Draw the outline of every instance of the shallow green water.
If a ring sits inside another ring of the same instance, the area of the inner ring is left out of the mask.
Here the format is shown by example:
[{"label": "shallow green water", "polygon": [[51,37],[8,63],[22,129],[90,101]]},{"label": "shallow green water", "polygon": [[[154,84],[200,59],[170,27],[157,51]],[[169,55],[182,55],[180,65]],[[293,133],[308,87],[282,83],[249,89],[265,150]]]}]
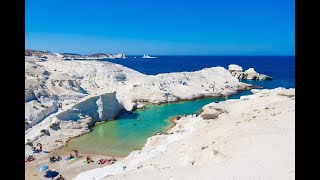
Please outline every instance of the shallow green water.
[{"label": "shallow green water", "polygon": [[[223,98],[203,98],[205,99],[175,103],[171,103],[159,105],[154,105],[148,104],[146,110],[138,110],[132,113],[131,112],[123,111],[115,121],[111,121],[99,124],[92,128],[92,132],[71,140],[66,147],[69,149],[76,149],[80,152],[98,154],[120,156],[125,156],[134,150],[140,149],[146,142],[148,137],[152,136],[155,133],[161,131],[165,131],[170,124],[169,119],[174,116],[195,113],[199,111],[206,104],[216,101],[221,101],[226,100]],[[251,94],[250,91],[246,91],[231,97],[228,99],[235,99],[243,95]],[[136,120],[140,117],[140,121]]]}]

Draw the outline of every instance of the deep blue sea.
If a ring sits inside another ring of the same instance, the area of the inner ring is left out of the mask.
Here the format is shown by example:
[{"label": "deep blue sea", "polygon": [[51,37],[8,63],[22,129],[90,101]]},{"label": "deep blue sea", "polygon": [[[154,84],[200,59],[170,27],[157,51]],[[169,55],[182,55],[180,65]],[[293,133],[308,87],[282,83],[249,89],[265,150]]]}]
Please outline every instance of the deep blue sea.
[{"label": "deep blue sea", "polygon": [[130,56],[126,59],[118,59],[106,60],[108,61],[123,65],[145,74],[151,75],[155,75],[161,73],[192,71],[200,70],[204,68],[210,67],[221,66],[227,69],[229,64],[236,64],[240,66],[245,70],[252,67],[259,73],[265,74],[274,78],[273,80],[269,81],[246,81],[246,82],[257,85],[270,89],[270,88],[283,87],[290,88],[295,87],[295,56],[156,56],[159,58],[151,59],[144,59],[139,56]]}]

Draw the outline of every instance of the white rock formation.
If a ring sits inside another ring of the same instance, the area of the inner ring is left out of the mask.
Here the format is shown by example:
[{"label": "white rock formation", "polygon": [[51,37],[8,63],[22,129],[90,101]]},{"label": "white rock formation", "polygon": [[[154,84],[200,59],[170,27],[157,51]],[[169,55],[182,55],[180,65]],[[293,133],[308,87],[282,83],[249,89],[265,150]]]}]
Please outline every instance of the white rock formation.
[{"label": "white rock formation", "polygon": [[48,98],[46,98],[47,100],[47,102],[42,102],[35,100],[27,101],[29,102],[25,103],[25,125],[26,130],[30,127],[35,125],[43,120],[51,114],[56,112],[58,111],[58,107],[56,101],[54,101]]},{"label": "white rock formation", "polygon": [[235,64],[231,64],[227,67],[230,69],[227,69],[231,72],[242,72],[243,70],[241,66]]},{"label": "white rock formation", "polygon": [[255,68],[250,68],[244,72],[242,72],[242,67],[234,64],[230,64],[228,68],[228,69],[231,74],[239,79],[256,80],[271,80],[272,78],[266,75],[257,73],[254,69]]},{"label": "white rock formation", "polygon": [[74,178],[75,180],[90,179],[94,179],[98,180],[103,179],[113,180],[120,179],[139,179],[143,180],[152,179],[203,179],[207,180],[216,179],[295,179],[295,89],[290,89],[279,88],[271,90],[263,90],[255,91],[255,94],[247,96],[249,100],[228,100],[217,104],[213,103],[209,104],[204,107],[204,111],[211,111],[209,107],[224,109],[214,120],[203,120],[200,116],[196,117],[187,116],[181,118],[173,128],[169,130],[168,135],[156,135],[148,138],[146,145],[140,150],[130,153],[130,155],[114,164],[83,172]]},{"label": "white rock formation", "polygon": [[118,54],[114,55],[115,58],[122,59],[126,58],[125,54]]},{"label": "white rock formation", "polygon": [[71,120],[73,121],[77,121],[83,118],[90,118],[90,122],[89,126],[99,121],[110,120],[117,116],[119,113],[123,108],[123,107],[119,102],[116,97],[116,93],[112,93],[104,93],[106,94],[88,96],[84,98],[80,101],[71,107],[62,112],[57,114],[56,117],[60,120],[67,121]]},{"label": "white rock formation", "polygon": [[[25,75],[26,131],[26,138],[35,142],[46,142],[48,150],[59,147],[51,144],[55,138],[62,138],[64,142],[69,138],[89,131],[88,126],[98,121],[113,118],[119,113],[122,108],[131,111],[139,107],[144,107],[143,102],[161,103],[200,98],[204,97],[227,96],[235,94],[239,91],[252,88],[254,86],[240,82],[230,74],[225,68],[221,67],[208,68],[194,72],[169,73],[154,75],[146,75],[120,65],[104,61],[67,61],[59,59],[50,59],[43,61],[26,59],[25,69],[26,71]],[[52,123],[56,123],[60,127],[56,130],[51,130]],[[43,129],[50,133],[50,138],[40,133]],[[62,103],[62,109],[57,110],[57,105]]]},{"label": "white rock formation", "polygon": [[219,105],[221,104],[211,103],[207,105],[202,108],[202,111],[204,111],[200,114],[202,119],[214,119],[218,118],[219,115],[223,113],[227,112],[224,108]]},{"label": "white rock formation", "polygon": [[144,54],[142,58],[156,58],[158,57],[154,57]]}]

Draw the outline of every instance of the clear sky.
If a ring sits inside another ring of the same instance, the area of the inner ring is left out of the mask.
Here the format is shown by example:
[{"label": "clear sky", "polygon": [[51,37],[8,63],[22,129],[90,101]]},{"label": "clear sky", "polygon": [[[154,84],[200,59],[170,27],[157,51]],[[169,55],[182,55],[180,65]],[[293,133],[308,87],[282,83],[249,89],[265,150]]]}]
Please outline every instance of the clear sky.
[{"label": "clear sky", "polygon": [[25,32],[26,36],[25,43],[27,49],[47,50],[55,52],[69,52],[83,54],[90,54],[99,52],[108,53],[122,53],[136,55],[142,54],[159,55],[295,55],[295,9],[294,0],[26,0]]}]

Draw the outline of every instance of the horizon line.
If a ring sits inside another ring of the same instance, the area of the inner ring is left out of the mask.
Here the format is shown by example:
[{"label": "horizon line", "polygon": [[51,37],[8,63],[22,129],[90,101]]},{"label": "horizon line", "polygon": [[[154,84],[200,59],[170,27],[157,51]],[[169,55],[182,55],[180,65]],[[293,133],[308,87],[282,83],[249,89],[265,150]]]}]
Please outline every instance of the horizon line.
[{"label": "horizon line", "polygon": [[[251,56],[255,57],[259,56],[263,57],[264,56],[294,56],[295,58],[295,54],[278,54],[280,55],[272,54],[236,54],[200,54],[188,54],[190,55],[184,54],[161,54],[163,55],[155,54],[148,54],[148,52],[147,55],[158,56]],[[79,55],[86,56],[99,53],[103,53],[104,52],[97,52],[90,54],[84,54],[69,52],[55,52],[48,50],[39,50],[27,48],[24,49],[27,50],[44,51],[50,51],[48,52],[54,53],[65,54],[63,53],[70,54],[75,54]],[[142,56],[146,53],[142,54],[127,54],[123,53],[119,52],[121,53],[104,53],[105,54],[124,54],[127,56]]]}]

